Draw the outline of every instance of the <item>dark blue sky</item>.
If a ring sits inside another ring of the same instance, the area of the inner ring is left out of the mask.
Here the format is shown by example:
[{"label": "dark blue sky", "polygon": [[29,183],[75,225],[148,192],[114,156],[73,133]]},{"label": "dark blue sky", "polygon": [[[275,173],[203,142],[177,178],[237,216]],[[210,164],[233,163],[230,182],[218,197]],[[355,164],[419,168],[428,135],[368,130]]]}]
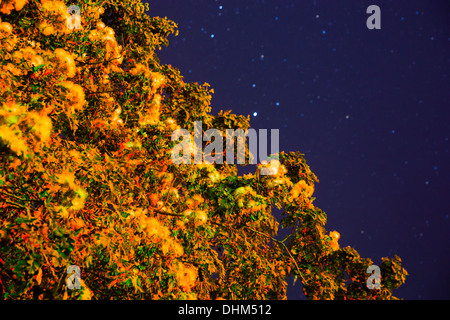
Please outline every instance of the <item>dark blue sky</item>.
[{"label": "dark blue sky", "polygon": [[[280,129],[280,150],[304,152],[309,165],[320,181],[316,188],[314,203],[328,214],[326,229],[340,231],[340,246],[352,246],[364,257],[370,257],[376,265],[381,263],[381,257],[399,255],[409,274],[405,285],[393,293],[398,297],[408,299],[450,299],[449,270],[450,150],[450,3],[446,1],[404,0],[400,1],[308,0],[152,0],[148,15],[166,17],[178,23],[180,36],[170,38],[170,45],[158,54],[162,63],[170,64],[180,69],[187,82],[209,83],[215,91],[212,102],[212,113],[230,109],[236,114],[251,115],[252,129]],[[381,8],[381,30],[368,30],[366,8],[373,3]],[[303,298],[298,285],[289,287],[288,299]]]}]

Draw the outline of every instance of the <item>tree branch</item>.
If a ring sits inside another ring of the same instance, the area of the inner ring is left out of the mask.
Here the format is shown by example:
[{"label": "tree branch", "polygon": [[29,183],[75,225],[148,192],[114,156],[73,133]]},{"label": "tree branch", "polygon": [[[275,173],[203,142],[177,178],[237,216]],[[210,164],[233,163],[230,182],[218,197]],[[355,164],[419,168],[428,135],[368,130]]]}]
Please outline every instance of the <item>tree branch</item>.
[{"label": "tree branch", "polygon": [[295,259],[290,252],[288,248],[283,242],[278,240],[267,234],[259,231],[247,226],[243,226],[250,230],[254,232],[269,238],[273,241],[282,245],[285,249],[290,257],[294,263],[298,273],[300,276],[300,270],[297,263]]},{"label": "tree branch", "polygon": [[183,217],[186,215],[181,214],[169,213],[165,212],[155,209],[152,208],[152,211],[159,214],[173,216]]}]

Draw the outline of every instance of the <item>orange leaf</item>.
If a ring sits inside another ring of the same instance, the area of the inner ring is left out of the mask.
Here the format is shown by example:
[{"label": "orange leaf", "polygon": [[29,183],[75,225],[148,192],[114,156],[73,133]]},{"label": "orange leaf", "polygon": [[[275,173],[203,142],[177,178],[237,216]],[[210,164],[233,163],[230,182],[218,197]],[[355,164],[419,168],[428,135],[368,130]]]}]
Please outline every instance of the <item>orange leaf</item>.
[{"label": "orange leaf", "polygon": [[42,275],[43,273],[41,268],[40,268],[37,275],[36,276],[36,280],[38,285],[40,285],[42,280]]}]

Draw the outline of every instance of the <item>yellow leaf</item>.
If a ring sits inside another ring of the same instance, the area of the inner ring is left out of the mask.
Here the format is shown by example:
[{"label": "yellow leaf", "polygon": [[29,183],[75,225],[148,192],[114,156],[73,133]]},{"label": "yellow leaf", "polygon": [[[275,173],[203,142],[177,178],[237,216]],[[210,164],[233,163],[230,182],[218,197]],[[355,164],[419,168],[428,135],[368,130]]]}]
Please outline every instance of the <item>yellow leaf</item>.
[{"label": "yellow leaf", "polygon": [[40,268],[37,275],[36,276],[36,280],[38,285],[40,285],[42,280],[42,273],[43,273],[41,268]]},{"label": "yellow leaf", "polygon": [[90,290],[82,279],[80,279],[80,283],[83,288],[83,292],[81,296],[81,300],[91,300],[93,296],[93,292]]}]

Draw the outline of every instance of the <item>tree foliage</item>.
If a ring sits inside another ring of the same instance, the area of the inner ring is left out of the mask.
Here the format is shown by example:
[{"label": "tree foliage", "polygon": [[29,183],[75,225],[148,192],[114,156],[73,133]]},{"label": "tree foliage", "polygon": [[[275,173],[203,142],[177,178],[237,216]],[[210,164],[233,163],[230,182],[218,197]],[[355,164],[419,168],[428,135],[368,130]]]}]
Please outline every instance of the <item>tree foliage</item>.
[{"label": "tree foliage", "polygon": [[[319,182],[300,153],[279,153],[279,170],[273,176],[260,175],[261,163],[254,174],[238,176],[235,164],[173,164],[171,160],[171,133],[180,126],[193,132],[194,121],[202,121],[204,130],[215,128],[220,130],[249,128],[249,118],[226,111],[215,116],[210,113],[210,102],[213,91],[208,84],[186,83],[177,68],[161,64],[155,52],[168,44],[168,36],[177,33],[175,23],[166,19],[147,15],[136,0],[96,0],[72,1],[35,0],[0,0],[0,283],[3,299],[286,299],[286,277],[295,276],[302,282],[305,295],[311,299],[392,299],[392,290],[404,283],[406,274],[399,257],[384,258],[381,266],[381,289],[368,289],[366,269],[373,261],[363,258],[351,247],[339,248],[337,232],[325,232],[326,214],[313,204],[314,183]],[[78,265],[81,270],[81,290],[69,290],[66,285],[68,265]],[[81,29],[67,28],[67,6],[77,4],[81,10]],[[291,232],[285,240],[276,240],[280,225]],[[275,207],[283,209],[283,218],[278,222],[271,211]],[[277,164],[274,160],[265,166]]]}]

